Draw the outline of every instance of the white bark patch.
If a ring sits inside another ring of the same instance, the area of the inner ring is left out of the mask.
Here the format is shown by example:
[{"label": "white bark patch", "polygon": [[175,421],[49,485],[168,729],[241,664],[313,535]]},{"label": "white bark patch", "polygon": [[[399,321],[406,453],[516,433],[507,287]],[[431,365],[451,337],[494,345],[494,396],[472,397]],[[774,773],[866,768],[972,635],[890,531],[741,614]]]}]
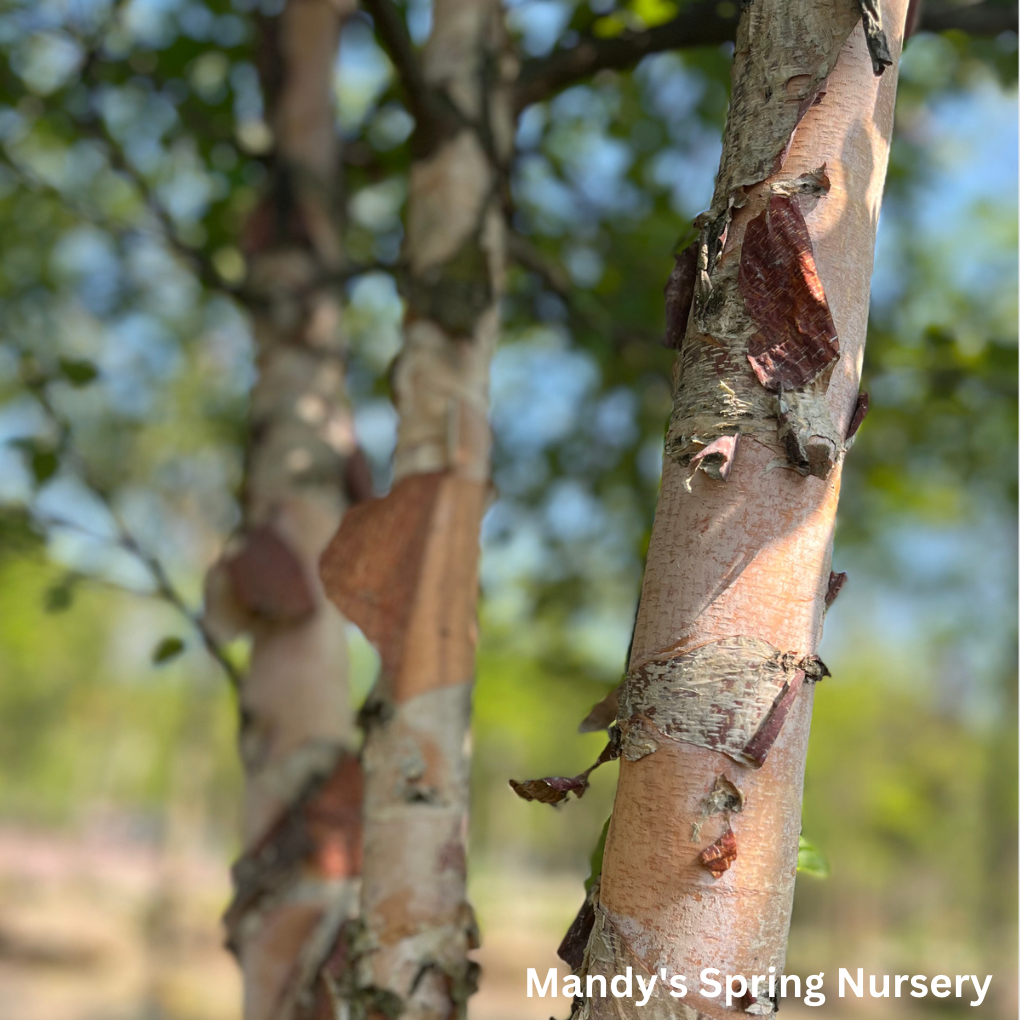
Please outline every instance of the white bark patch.
[{"label": "white bark patch", "polygon": [[362,900],[366,944],[358,963],[361,988],[387,988],[403,1001],[406,1018],[438,1016],[432,988],[422,977],[432,970],[452,983],[454,1001],[464,1002],[474,976],[465,954],[476,942],[473,914],[464,897],[464,853],[462,832],[466,813],[469,771],[463,743],[470,709],[471,685],[466,683],[425,693],[392,708],[373,724],[364,751],[365,785],[365,836]]},{"label": "white bark patch", "polygon": [[410,174],[410,192],[412,199],[408,209],[406,247],[413,273],[420,274],[440,266],[455,255],[466,240],[478,231],[483,208],[491,192],[492,176],[491,166],[475,132],[465,129],[441,146],[430,158],[413,163]]},{"label": "white bark patch", "polygon": [[394,371],[393,383],[397,402],[401,412],[394,469],[396,480],[409,475],[453,469],[463,476],[485,480],[488,476],[489,431],[487,422],[488,406],[488,371],[497,328],[496,309],[490,309],[477,325],[475,339],[451,339],[435,324],[427,320],[410,321],[406,328],[405,346]]}]

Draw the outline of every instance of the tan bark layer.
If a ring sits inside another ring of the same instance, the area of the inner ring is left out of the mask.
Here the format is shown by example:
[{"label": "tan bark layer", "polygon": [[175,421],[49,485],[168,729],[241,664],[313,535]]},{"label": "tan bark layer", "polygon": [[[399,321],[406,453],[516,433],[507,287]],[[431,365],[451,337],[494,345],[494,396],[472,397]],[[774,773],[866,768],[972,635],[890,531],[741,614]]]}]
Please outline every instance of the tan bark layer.
[{"label": "tan bark layer", "polygon": [[[734,95],[713,211],[704,222],[699,287],[678,364],[677,403],[682,407],[692,375],[750,398],[758,408],[750,434],[733,418],[716,434],[743,434],[724,481],[677,456],[666,456],[629,667],[633,672],[712,643],[740,639],[763,642],[802,661],[817,650],[829,584],[831,547],[845,435],[854,412],[865,336],[875,231],[887,162],[895,92],[895,69],[876,79],[856,7],[813,3],[810,18],[822,18],[828,26],[805,46],[797,33],[806,16],[802,5],[750,5],[742,20],[734,67]],[[749,976],[783,968],[795,877],[803,773],[814,684],[806,683],[787,706],[788,714],[762,767],[739,763],[720,749],[708,749],[654,730],[656,750],[636,760],[624,760],[604,857],[597,922],[583,966],[590,972],[612,973],[628,964],[650,975],[661,969],[688,976],[693,991],[683,1001],[660,996],[641,1010],[629,1000],[589,999],[581,1008],[584,1016],[724,1016],[731,1012],[718,1002],[694,994],[702,967]],[[829,190],[796,198],[810,237],[812,259],[838,334],[838,359],[814,387],[813,416],[824,412],[838,441],[824,472],[795,464],[782,436],[784,408],[763,388],[746,356],[754,328],[737,282],[746,225],[767,208],[774,184],[814,174],[823,165]],[[741,811],[705,811],[722,777],[740,790]],[[906,3],[885,4],[882,16],[897,58]],[[826,63],[829,43],[841,35],[834,67]],[[767,1000],[742,1005],[768,1014],[773,1006]],[[715,437],[707,434],[687,448],[692,453]],[[777,124],[794,136],[784,142],[773,130]],[[779,86],[783,109],[769,112]]]},{"label": "tan bark layer", "polygon": [[361,767],[352,753],[353,723],[348,694],[346,623],[326,597],[318,576],[318,560],[350,499],[344,485],[357,447],[345,387],[339,299],[324,282],[342,266],[336,214],[340,164],[332,89],[340,28],[355,5],[324,0],[288,0],[280,15],[263,21],[258,58],[273,142],[268,185],[244,232],[258,373],[252,396],[242,505],[243,531],[208,575],[207,617],[224,634],[244,632],[252,639],[250,665],[240,688],[240,747],[244,768],[244,854],[234,867],[235,895],[224,921],[244,974],[244,1020],[300,1020],[312,1017],[326,994],[322,967],[356,907],[361,847]]}]

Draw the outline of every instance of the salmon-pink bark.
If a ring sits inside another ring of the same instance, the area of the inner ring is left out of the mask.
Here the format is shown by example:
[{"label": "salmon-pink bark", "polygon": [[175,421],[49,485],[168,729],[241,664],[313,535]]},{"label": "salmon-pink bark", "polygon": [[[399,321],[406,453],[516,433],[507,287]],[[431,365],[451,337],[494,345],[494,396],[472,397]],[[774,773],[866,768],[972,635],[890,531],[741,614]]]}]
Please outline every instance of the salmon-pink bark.
[{"label": "salmon-pink bark", "polygon": [[[793,897],[805,759],[814,683],[826,674],[816,655],[825,610],[841,466],[858,400],[876,227],[888,156],[905,1],[882,3],[882,38],[866,38],[858,6],[848,1],[756,3],[743,13],[734,60],[734,91],[713,207],[699,222],[701,237],[684,272],[695,281],[682,310],[672,419],[627,678],[620,693],[621,771],[589,937],[579,969],[586,973],[683,973],[694,986],[703,967],[748,976],[782,972]],[[768,1016],[777,1004],[763,991],[732,1008],[692,991],[680,1000],[661,988],[644,1008],[627,999],[586,999],[578,1007],[582,1016],[719,1017],[742,1011]],[[895,62],[882,74],[884,39]],[[685,289],[675,280],[672,301]]]}]

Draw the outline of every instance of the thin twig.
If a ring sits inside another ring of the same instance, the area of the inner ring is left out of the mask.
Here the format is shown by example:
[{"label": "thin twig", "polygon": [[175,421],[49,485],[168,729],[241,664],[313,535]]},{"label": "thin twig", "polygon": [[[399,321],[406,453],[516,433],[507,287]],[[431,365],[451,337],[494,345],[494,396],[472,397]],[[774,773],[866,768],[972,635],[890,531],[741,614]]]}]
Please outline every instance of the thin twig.
[{"label": "thin twig", "polygon": [[[145,549],[117,511],[102,487],[89,478],[88,464],[73,444],[71,424],[53,403],[48,393],[46,381],[29,375],[23,371],[22,380],[26,390],[33,396],[59,435],[59,445],[65,457],[73,462],[79,479],[102,505],[116,529],[115,539],[99,535],[73,522],[56,518],[50,519],[51,523],[73,528],[90,536],[117,546],[129,553],[144,567],[153,582],[154,590],[151,594],[170,604],[195,630],[212,659],[218,663],[235,691],[239,689],[243,675],[229,658],[207,625],[201,613],[192,607],[171,580],[161,560]],[[47,518],[39,517],[39,521],[45,524]]]},{"label": "thin twig", "polygon": [[401,13],[390,0],[363,0],[364,8],[372,17],[379,39],[394,65],[408,108],[416,123],[412,143],[418,158],[431,151],[442,141],[459,128],[465,120],[446,96],[427,81],[422,65]]},{"label": "thin twig", "polygon": [[[712,0],[699,0],[685,6],[673,20],[645,31],[626,32],[612,39],[586,35],[569,48],[554,50],[549,56],[523,61],[515,92],[515,109],[519,111],[591,76],[601,70],[632,68],[645,56],[659,52],[719,44],[734,40],[738,20],[737,5],[721,5]],[[940,32],[954,29],[980,36],[993,36],[1018,30],[1018,13],[1016,4],[983,0],[969,4],[938,2],[923,4],[917,28],[921,31]]]}]

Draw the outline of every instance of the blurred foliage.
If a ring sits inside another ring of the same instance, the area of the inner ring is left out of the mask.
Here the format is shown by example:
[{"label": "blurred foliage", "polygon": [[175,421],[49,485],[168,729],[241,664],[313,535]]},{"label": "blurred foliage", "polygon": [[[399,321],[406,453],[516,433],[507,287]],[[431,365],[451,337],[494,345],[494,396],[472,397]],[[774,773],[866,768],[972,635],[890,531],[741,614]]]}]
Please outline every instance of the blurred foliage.
[{"label": "blurred foliage", "polygon": [[[91,811],[117,811],[157,835],[168,804],[200,784],[211,829],[228,842],[238,808],[231,700],[170,611],[89,582],[152,593],[154,579],[118,535],[116,516],[194,601],[204,568],[236,523],[246,402],[254,371],[244,289],[244,219],[277,171],[256,70],[258,33],[271,28],[277,0],[134,0],[128,3],[9,0],[0,10],[0,756],[0,821],[79,822]],[[819,688],[803,829],[833,866],[829,882],[802,882],[797,924],[853,915],[873,935],[1006,940],[1013,900],[1002,889],[1015,857],[1015,740],[1016,266],[1015,146],[1006,125],[1015,124],[1016,38],[976,39],[952,33],[913,38],[904,57],[864,376],[873,408],[846,463],[835,557],[852,577],[828,624],[839,640],[825,655],[837,678]],[[672,354],[663,348],[663,285],[692,218],[708,204],[728,95],[729,55],[725,47],[649,56],[631,73],[604,72],[522,112],[509,184],[515,258],[493,379],[496,501],[485,523],[483,636],[476,707],[473,850],[478,859],[584,873],[612,801],[614,766],[599,769],[584,800],[555,809],[514,799],[505,780],[581,771],[597,757],[603,738],[572,734],[622,669],[658,484]],[[344,141],[344,250],[358,271],[344,289],[349,383],[359,434],[383,487],[395,431],[386,370],[400,343],[397,274],[412,122],[369,20],[360,14],[345,29],[337,72],[338,129]],[[539,56],[589,30],[604,35],[668,18],[671,2],[525,0],[509,5],[509,24],[523,53]],[[428,3],[410,0],[402,6],[417,44],[428,34]]]}]

